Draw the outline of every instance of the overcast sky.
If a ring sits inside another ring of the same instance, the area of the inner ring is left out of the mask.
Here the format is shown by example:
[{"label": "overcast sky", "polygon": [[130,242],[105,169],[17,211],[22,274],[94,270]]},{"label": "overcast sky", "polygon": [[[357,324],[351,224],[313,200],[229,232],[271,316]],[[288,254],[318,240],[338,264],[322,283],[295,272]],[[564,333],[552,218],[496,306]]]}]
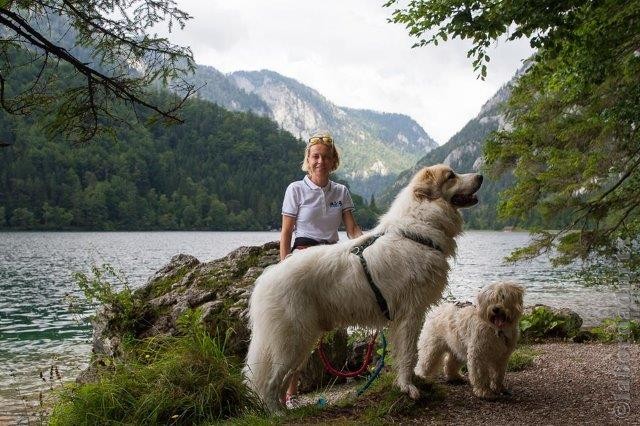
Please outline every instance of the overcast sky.
[{"label": "overcast sky", "polygon": [[415,119],[438,143],[443,144],[477,114],[485,101],[510,79],[531,51],[527,41],[497,43],[492,50],[487,79],[483,81],[477,79],[466,53],[470,44],[456,40],[435,46],[411,49],[414,42],[403,26],[386,22],[392,11],[382,7],[384,0],[325,0],[321,1],[289,0],[237,0],[227,1],[177,0],[178,6],[193,16],[183,31],[175,29],[170,37],[174,43],[191,46],[197,63],[212,66],[223,72],[268,69],[295,79],[316,90],[336,105],[406,114]]}]

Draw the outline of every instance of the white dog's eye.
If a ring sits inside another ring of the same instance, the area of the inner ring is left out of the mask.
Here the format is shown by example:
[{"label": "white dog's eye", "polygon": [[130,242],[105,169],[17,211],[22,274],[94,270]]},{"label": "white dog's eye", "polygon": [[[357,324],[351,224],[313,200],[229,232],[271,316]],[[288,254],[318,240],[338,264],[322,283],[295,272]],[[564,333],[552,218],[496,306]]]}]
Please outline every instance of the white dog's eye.
[{"label": "white dog's eye", "polygon": [[450,171],[447,177],[448,180],[455,178],[456,174],[455,176],[455,173],[451,171],[451,173]]}]

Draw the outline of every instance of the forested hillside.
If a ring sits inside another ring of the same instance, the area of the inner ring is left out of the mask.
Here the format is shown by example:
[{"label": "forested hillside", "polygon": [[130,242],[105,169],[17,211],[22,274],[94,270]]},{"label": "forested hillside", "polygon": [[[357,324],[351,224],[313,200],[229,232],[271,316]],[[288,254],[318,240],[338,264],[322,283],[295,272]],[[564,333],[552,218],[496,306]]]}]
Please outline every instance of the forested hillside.
[{"label": "forested hillside", "polygon": [[[0,149],[0,227],[5,229],[158,230],[261,230],[279,228],[281,219],[281,203],[285,188],[290,182],[303,176],[300,166],[304,149],[304,144],[270,120],[251,113],[230,112],[214,104],[197,99],[188,102],[182,112],[186,124],[167,126],[145,121],[144,111],[139,111],[140,122],[134,117],[117,127],[117,141],[104,136],[89,144],[74,146],[59,137],[49,138],[37,123],[37,116],[15,116],[0,112],[0,141],[10,145]],[[376,216],[355,196],[358,217],[364,226],[371,226]],[[155,96],[158,103],[168,102],[172,95],[162,91]]]}]

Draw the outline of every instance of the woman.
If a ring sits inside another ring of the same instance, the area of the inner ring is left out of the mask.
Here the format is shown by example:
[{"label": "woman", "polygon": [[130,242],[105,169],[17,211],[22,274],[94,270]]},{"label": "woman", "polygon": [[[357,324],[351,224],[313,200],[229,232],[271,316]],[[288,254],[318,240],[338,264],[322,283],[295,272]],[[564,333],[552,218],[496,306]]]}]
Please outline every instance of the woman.
[{"label": "woman", "polygon": [[[330,181],[329,174],[338,168],[340,161],[333,139],[329,133],[316,133],[310,138],[306,148],[302,168],[307,174],[302,180],[291,183],[286,190],[282,210],[282,228],[280,236],[280,260],[284,260],[293,250],[321,244],[335,244],[338,240],[338,227],[343,223],[349,238],[359,237],[362,233],[353,216],[354,205],[348,189],[343,185]],[[293,374],[286,396],[286,403],[289,408],[295,407],[298,381],[298,374]],[[295,231],[293,249],[290,242]]]}]

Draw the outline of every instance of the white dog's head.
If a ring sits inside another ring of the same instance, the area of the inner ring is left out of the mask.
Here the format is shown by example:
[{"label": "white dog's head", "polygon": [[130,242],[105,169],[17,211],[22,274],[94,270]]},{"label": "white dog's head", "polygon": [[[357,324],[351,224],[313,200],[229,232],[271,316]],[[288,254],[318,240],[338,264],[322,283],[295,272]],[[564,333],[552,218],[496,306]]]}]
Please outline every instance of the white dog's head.
[{"label": "white dog's head", "polygon": [[475,194],[479,189],[483,180],[483,176],[475,173],[461,174],[457,174],[447,165],[440,164],[424,168],[415,175],[411,183],[414,197],[419,200],[427,199],[432,201],[442,199],[454,207],[459,208],[469,207],[479,203]]},{"label": "white dog's head", "polygon": [[499,329],[510,328],[516,326],[522,314],[523,308],[523,302],[524,288],[518,284],[507,282],[501,283],[494,283],[483,288],[477,295],[477,307],[479,316],[493,326]]}]

